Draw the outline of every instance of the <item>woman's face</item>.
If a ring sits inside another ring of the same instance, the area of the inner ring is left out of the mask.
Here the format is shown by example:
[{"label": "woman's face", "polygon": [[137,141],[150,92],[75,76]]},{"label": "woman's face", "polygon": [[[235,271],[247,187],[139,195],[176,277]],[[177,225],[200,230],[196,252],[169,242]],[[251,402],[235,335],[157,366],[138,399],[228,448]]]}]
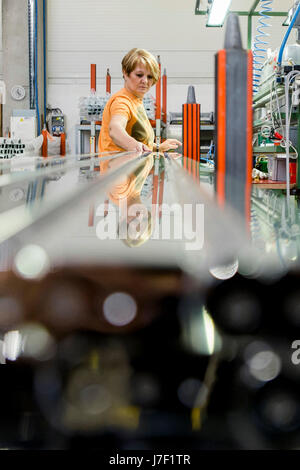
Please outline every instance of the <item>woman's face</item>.
[{"label": "woman's face", "polygon": [[153,78],[150,69],[143,64],[142,63],[138,63],[134,70],[128,75],[124,71],[125,88],[132,93],[137,96],[141,98],[147,93],[153,84]]}]

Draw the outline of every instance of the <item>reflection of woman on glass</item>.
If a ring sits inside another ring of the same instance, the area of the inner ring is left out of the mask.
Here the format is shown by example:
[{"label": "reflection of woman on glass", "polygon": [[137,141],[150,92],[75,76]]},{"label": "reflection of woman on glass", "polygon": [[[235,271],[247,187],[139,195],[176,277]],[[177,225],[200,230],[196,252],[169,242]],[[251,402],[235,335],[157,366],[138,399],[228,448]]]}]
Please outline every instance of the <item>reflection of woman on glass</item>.
[{"label": "reflection of woman on glass", "polygon": [[[159,150],[154,143],[154,132],[145,111],[143,104],[143,97],[159,79],[159,66],[154,56],[145,50],[134,48],[126,54],[122,61],[122,68],[124,80],[124,88],[112,95],[106,105],[103,113],[102,124],[99,140],[99,152],[116,151],[136,151],[140,152],[149,151],[156,151],[165,152],[169,150],[178,148],[181,143],[175,139],[168,139],[159,145]],[[108,168],[108,161],[101,163],[101,170],[104,171]]]},{"label": "reflection of woman on glass", "polygon": [[110,189],[108,193],[108,197],[113,204],[119,207],[120,212],[119,221],[119,236],[126,245],[130,247],[136,247],[140,246],[144,243],[152,236],[153,224],[151,211],[147,207],[141,200],[141,192],[145,182],[153,166],[153,155],[151,154],[143,159],[137,169],[127,177],[119,179]]}]

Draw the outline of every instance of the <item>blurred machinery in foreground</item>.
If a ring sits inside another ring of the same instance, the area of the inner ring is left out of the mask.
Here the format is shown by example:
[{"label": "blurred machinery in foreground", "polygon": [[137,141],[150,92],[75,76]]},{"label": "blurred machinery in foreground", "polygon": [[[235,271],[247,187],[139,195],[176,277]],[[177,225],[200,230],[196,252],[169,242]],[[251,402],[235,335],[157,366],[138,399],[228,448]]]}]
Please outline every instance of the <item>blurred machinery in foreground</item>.
[{"label": "blurred machinery in foreground", "polygon": [[[101,163],[107,162],[107,170],[94,172],[96,158],[86,155],[46,158],[24,171],[16,171],[9,161],[1,162],[0,189],[0,378],[0,443],[2,448],[17,449],[139,449],[298,449],[300,445],[300,342],[299,299],[300,256],[299,205],[297,197],[291,193],[287,199],[256,186],[252,194],[250,212],[239,210],[240,196],[245,205],[251,201],[234,191],[218,205],[214,198],[214,187],[208,185],[201,170],[192,179],[172,154],[123,154],[99,155]],[[218,76],[224,92],[225,59],[246,59],[247,53],[241,49],[235,21],[229,30]],[[244,178],[250,130],[241,126],[242,138],[236,147],[222,153],[231,163],[241,151]],[[218,102],[218,133],[225,130],[225,110]],[[248,115],[247,87],[242,86],[244,123]],[[95,207],[93,224],[87,224],[91,204]],[[235,75],[243,86],[248,78],[245,70],[243,76]]]},{"label": "blurred machinery in foreground", "polygon": [[[6,267],[1,263],[0,332],[0,370],[3,386],[0,391],[0,443],[5,448],[66,449],[84,448],[101,449],[170,449],[294,448],[299,446],[299,406],[296,399],[299,385],[299,367],[291,360],[297,349],[292,347],[299,331],[297,258],[283,268],[279,261],[266,268],[268,256],[249,247],[238,214],[219,209],[215,203],[169,154],[161,162],[165,172],[165,184],[160,219],[151,220],[151,232],[138,247],[115,236],[123,225],[121,216],[114,222],[120,189],[120,176],[138,181],[139,211],[143,212],[152,198],[143,188],[155,163],[155,156],[113,155],[111,159],[111,169],[105,174],[81,172],[87,162],[67,156],[63,159],[45,159],[42,166],[32,173],[23,173],[23,183],[49,178],[43,193],[29,202],[15,201],[8,211],[2,210],[0,259],[7,255]],[[204,249],[186,249],[193,240],[189,227],[191,217],[178,210],[188,203],[194,208],[199,203],[204,204]],[[95,204],[95,227],[87,227],[86,219],[91,198]],[[0,177],[0,186],[7,189],[21,179],[19,174],[10,180]],[[167,238],[162,236],[173,216],[177,221]],[[129,192],[127,199],[128,213],[138,194]],[[187,238],[181,239],[176,232],[182,221]],[[19,225],[11,226],[8,221],[17,214]],[[78,180],[80,174],[80,182],[71,189],[65,182]],[[178,205],[170,220],[169,203]],[[108,197],[110,202],[105,216],[103,203]],[[150,219],[148,215],[139,220],[141,225]],[[130,230],[137,225],[133,217]],[[162,233],[156,239],[155,230]],[[58,171],[61,178],[54,179]]]}]

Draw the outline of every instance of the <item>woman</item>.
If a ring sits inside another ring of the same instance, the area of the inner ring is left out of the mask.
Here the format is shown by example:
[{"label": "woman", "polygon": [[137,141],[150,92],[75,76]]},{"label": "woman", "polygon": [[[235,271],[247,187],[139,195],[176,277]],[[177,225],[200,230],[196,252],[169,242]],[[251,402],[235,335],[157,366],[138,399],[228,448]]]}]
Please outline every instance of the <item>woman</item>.
[{"label": "woman", "polygon": [[[159,79],[159,66],[154,56],[145,50],[134,48],[126,54],[122,61],[122,68],[124,80],[124,88],[112,95],[106,105],[103,113],[102,124],[99,140],[99,152],[114,151],[135,151],[139,152],[152,151],[156,151],[165,152],[169,150],[178,148],[181,143],[175,139],[168,139],[159,145],[159,150],[154,143],[154,132],[145,111],[143,104],[143,97]],[[105,165],[104,169],[101,164],[102,171],[108,167],[108,161]]]}]

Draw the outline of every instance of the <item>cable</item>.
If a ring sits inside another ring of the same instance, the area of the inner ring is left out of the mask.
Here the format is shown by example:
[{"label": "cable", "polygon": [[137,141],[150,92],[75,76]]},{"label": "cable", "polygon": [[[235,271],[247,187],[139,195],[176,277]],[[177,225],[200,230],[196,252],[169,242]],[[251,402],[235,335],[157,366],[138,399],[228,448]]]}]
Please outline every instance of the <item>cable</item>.
[{"label": "cable", "polygon": [[204,159],[213,163],[214,163],[212,159],[211,161],[212,154],[213,148],[214,150],[214,144],[212,140],[211,142],[208,153],[207,154],[206,158],[204,157],[201,158]]},{"label": "cable", "polygon": [[263,62],[265,59],[265,54],[267,50],[266,46],[268,45],[268,41],[262,39],[264,39],[270,35],[263,30],[264,29],[272,26],[265,21],[271,18],[268,13],[272,11],[272,6],[273,0],[261,0],[261,9],[259,12],[260,17],[258,21],[257,32],[258,34],[255,36],[253,50],[253,92],[255,93],[258,91],[261,77],[261,73],[263,68]]},{"label": "cable", "polygon": [[275,130],[275,125],[273,113],[273,81],[274,80],[270,81],[270,108],[272,124],[272,125]]},{"label": "cable", "polygon": [[280,124],[280,128],[283,133],[284,129],[281,116],[279,101],[279,99],[277,91],[277,87],[275,85],[275,93],[276,99],[277,109],[279,116]]},{"label": "cable", "polygon": [[[283,134],[284,130],[281,117],[280,107],[279,102],[276,85],[275,84],[275,80],[273,79],[270,83],[270,108],[272,124],[274,129],[280,129]],[[273,93],[275,92],[276,101],[277,109],[277,113],[279,116],[279,122],[278,123],[278,119],[275,113],[275,110],[273,113]],[[276,124],[275,126],[275,122],[276,120]],[[274,86],[274,91],[273,89]]]},{"label": "cable", "polygon": [[39,109],[38,90],[38,76],[37,78],[38,72],[38,5],[37,0],[35,0],[35,102],[37,114],[38,124],[38,135],[40,135],[40,116]]},{"label": "cable", "polygon": [[278,66],[280,67],[282,63],[282,58],[284,49],[289,36],[292,29],[300,11],[300,2],[299,4],[292,19],[288,29],[285,35],[281,46],[279,51],[278,60]]}]

